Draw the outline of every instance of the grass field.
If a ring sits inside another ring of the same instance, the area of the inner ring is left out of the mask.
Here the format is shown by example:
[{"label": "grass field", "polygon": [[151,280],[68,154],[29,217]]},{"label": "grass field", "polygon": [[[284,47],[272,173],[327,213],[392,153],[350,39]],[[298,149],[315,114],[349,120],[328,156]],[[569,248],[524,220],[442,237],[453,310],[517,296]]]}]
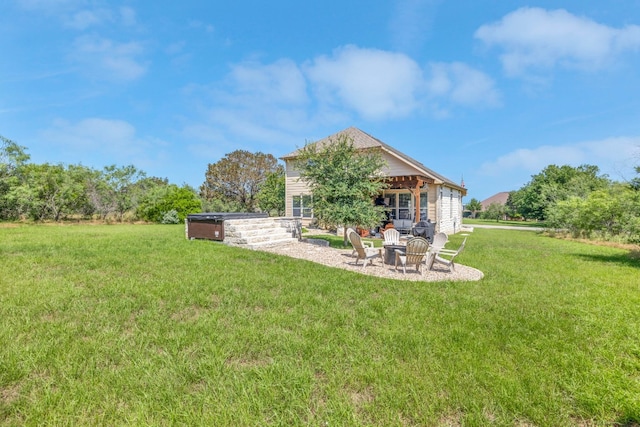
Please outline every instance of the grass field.
[{"label": "grass field", "polygon": [[494,219],[477,219],[463,218],[463,225],[467,225],[471,226],[476,225],[507,225],[521,227],[546,227],[546,223],[539,221],[526,221],[504,220],[497,221]]},{"label": "grass field", "polygon": [[[216,242],[184,240],[184,226],[38,226],[0,227],[0,425],[176,425],[237,426],[276,425],[352,426],[363,425],[390,426],[552,426],[639,425],[640,413],[640,262],[629,251],[547,238],[532,232],[475,229],[459,262],[484,271],[483,281],[426,283],[385,280],[265,253],[227,247]],[[451,236],[455,248],[462,236]]]}]

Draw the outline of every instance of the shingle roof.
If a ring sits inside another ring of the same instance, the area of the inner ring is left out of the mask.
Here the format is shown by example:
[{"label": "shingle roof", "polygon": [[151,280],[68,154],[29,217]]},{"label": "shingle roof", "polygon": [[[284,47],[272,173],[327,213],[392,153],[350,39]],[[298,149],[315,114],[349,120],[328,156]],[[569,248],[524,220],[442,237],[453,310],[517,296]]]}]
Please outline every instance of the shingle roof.
[{"label": "shingle roof", "polygon": [[[389,145],[356,127],[350,127],[339,132],[312,143],[317,144],[320,148],[324,145],[336,139],[342,135],[347,135],[353,142],[354,148],[361,149],[380,148],[400,158],[408,164],[419,170],[425,175],[450,186],[467,192],[464,188],[449,179],[427,167],[420,162],[401,152]],[[299,156],[300,148],[280,158],[285,159],[291,159]]]},{"label": "shingle roof", "polygon": [[505,205],[508,199],[510,193],[508,192],[500,192],[482,201],[481,204],[483,208],[483,210],[485,210],[493,203],[499,203],[497,204]]}]

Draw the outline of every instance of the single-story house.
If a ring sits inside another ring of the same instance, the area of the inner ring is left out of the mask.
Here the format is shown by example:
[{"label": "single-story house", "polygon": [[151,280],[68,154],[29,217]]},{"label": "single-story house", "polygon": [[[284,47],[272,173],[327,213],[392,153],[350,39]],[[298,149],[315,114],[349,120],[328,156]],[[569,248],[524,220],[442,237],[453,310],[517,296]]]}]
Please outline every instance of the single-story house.
[{"label": "single-story house", "polygon": [[[353,143],[354,147],[360,150],[379,150],[387,164],[383,172],[389,187],[378,197],[387,208],[389,218],[397,228],[410,229],[411,225],[421,220],[426,221],[427,219],[436,224],[435,230],[450,234],[460,231],[463,208],[462,198],[468,193],[463,185],[459,185],[428,168],[421,163],[358,128],[352,127],[315,142],[321,145],[337,140],[341,136],[346,135]],[[286,216],[301,218],[304,225],[310,223],[313,217],[312,200],[311,192],[306,183],[300,179],[300,173],[294,168],[299,149],[280,158],[285,161],[286,173]]]}]

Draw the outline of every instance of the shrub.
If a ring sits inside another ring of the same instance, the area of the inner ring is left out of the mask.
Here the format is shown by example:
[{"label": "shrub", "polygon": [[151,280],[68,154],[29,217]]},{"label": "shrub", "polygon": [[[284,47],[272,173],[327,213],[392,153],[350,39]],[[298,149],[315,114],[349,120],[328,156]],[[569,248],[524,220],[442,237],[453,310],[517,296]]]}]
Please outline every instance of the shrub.
[{"label": "shrub", "polygon": [[173,209],[169,211],[164,213],[161,222],[163,224],[177,224],[181,222],[178,213],[175,209]]}]

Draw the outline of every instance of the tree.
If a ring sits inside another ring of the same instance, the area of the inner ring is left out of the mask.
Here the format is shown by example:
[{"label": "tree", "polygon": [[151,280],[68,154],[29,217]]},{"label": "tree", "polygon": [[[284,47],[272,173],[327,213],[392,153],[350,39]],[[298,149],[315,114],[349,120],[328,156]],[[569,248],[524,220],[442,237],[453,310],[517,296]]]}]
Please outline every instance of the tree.
[{"label": "tree", "polygon": [[20,170],[28,163],[29,155],[25,153],[26,147],[21,146],[11,140],[0,135],[0,220],[5,219],[15,219],[19,217],[21,213],[17,204],[15,189],[24,181]]},{"label": "tree", "polygon": [[481,202],[474,198],[473,198],[465,205],[465,209],[472,212],[472,217],[476,219],[477,212],[481,211],[482,210],[482,206]]},{"label": "tree", "polygon": [[92,210],[87,197],[87,177],[90,172],[86,167],[74,165],[67,167],[61,164],[54,165],[47,163],[43,164],[28,164],[22,167],[22,172],[23,181],[10,192],[22,215],[26,215],[35,220],[51,220],[58,221],[73,215],[80,215],[84,216],[90,214]]},{"label": "tree", "polygon": [[549,165],[539,174],[532,176],[532,180],[511,196],[511,202],[516,208],[518,213],[527,218],[542,220],[546,218],[548,209],[558,201],[567,199],[571,196],[585,197],[592,191],[607,188],[610,182],[606,175],[599,175],[599,167],[591,165],[582,165],[578,167]]},{"label": "tree", "polygon": [[527,219],[521,212],[519,208],[521,204],[521,198],[525,195],[520,191],[510,191],[507,200],[505,204],[505,213],[513,219]]},{"label": "tree", "polygon": [[125,213],[134,210],[137,204],[136,184],[145,178],[146,174],[132,165],[118,167],[114,164],[106,167],[94,177],[94,181],[90,185],[90,197],[96,209],[104,220],[110,214],[115,213],[120,221],[122,221]]},{"label": "tree", "polygon": [[258,204],[261,210],[270,213],[275,213],[275,215],[280,216],[284,215],[285,211],[285,169],[279,164],[275,172],[269,173],[257,196]]},{"label": "tree", "polygon": [[257,196],[261,187],[270,173],[276,172],[278,167],[277,160],[272,154],[254,153],[243,150],[236,150],[213,164],[209,164],[205,176],[205,181],[200,188],[200,196],[207,201],[218,199],[237,203],[240,209],[249,212],[255,211],[257,207]]},{"label": "tree", "polygon": [[506,210],[504,205],[500,203],[494,202],[489,205],[482,215],[483,218],[494,219],[498,222],[499,220],[504,218]]},{"label": "tree", "polygon": [[352,139],[345,135],[341,135],[320,148],[317,144],[307,144],[300,152],[297,164],[301,179],[307,182],[312,192],[314,216],[322,223],[330,225],[343,225],[345,230],[343,235],[345,247],[347,243],[346,226],[353,225],[369,228],[379,224],[384,217],[384,207],[374,205],[373,201],[387,185],[379,178],[381,169],[386,164],[378,151],[361,151],[354,148]]}]

